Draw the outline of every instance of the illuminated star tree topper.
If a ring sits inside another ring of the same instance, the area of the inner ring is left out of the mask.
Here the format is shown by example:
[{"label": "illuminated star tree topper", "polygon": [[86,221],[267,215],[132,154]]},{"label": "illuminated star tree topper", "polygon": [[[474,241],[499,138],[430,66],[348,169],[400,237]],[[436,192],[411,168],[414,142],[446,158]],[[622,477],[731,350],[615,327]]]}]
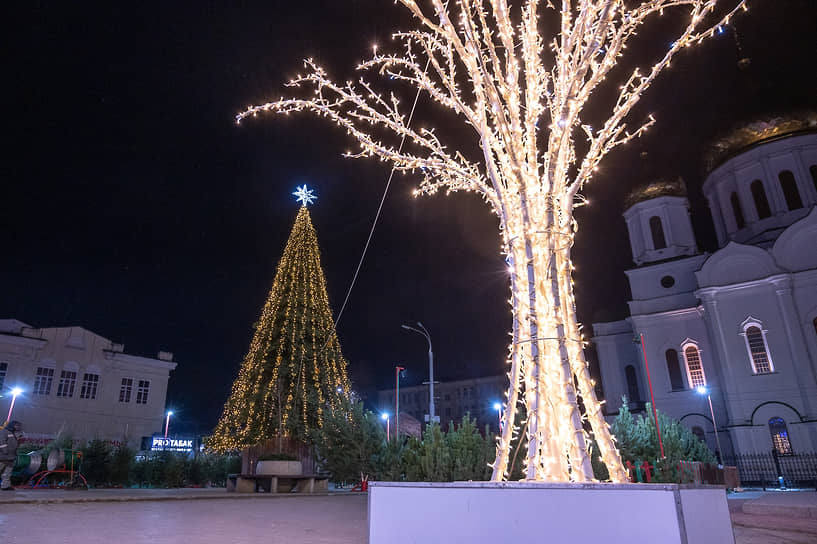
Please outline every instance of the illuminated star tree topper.
[{"label": "illuminated star tree topper", "polygon": [[[594,478],[590,457],[592,437],[613,482],[627,481],[627,474],[601,409],[583,350],[584,340],[576,317],[571,255],[576,230],[575,207],[588,203],[581,193],[609,152],[643,134],[654,122],[652,115],[630,127],[628,118],[640,98],[678,53],[719,32],[746,3],[742,0],[396,0],[413,15],[417,28],[394,33],[395,50],[375,49],[372,57],[357,66],[362,76],[356,81],[336,82],[311,58],[305,62],[306,71],[293,79],[289,86],[303,88],[302,98],[286,98],[246,109],[236,121],[261,112],[288,113],[306,110],[336,122],[359,146],[348,157],[378,157],[402,172],[422,175],[416,195],[465,190],[479,192],[499,218],[503,252],[509,262],[513,327],[508,360],[509,387],[492,479],[507,479],[512,449],[525,451],[525,480],[591,482]],[[431,114],[440,128],[410,125],[410,110],[390,88],[406,83],[434,101]],[[660,48],[651,64],[639,67],[622,62],[634,50],[640,60],[648,57],[650,47]],[[647,22],[652,25],[651,39],[632,44]],[[701,82],[684,81],[691,93],[701,88]],[[365,76],[382,77],[382,88]]]},{"label": "illuminated star tree topper", "polygon": [[292,193],[296,197],[296,201],[300,202],[302,206],[306,206],[312,204],[317,198],[313,190],[307,189],[306,185],[300,186],[302,187],[297,187],[296,191]]}]

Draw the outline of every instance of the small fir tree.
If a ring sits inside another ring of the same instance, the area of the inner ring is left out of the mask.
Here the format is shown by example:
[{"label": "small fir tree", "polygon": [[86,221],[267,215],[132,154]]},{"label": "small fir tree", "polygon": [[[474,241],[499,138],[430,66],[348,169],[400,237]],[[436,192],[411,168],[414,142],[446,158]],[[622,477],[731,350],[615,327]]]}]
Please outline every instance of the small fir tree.
[{"label": "small fir tree", "polygon": [[619,413],[611,427],[613,433],[616,437],[622,459],[635,465],[646,460],[656,466],[656,478],[660,481],[677,481],[678,461],[695,461],[713,464],[718,461],[707,445],[679,421],[671,418],[659,411],[658,417],[664,454],[662,459],[654,417],[650,404],[646,408],[646,416],[634,417],[628,408],[628,398],[624,397]]},{"label": "small fir tree", "polygon": [[311,431],[311,441],[315,446],[321,464],[331,475],[333,482],[357,482],[362,477],[377,475],[381,470],[380,461],[385,453],[386,439],[382,424],[373,413],[364,409],[362,403],[351,404],[344,400],[334,409],[325,412],[322,428]]},{"label": "small fir tree", "polygon": [[304,441],[313,430],[323,425],[324,413],[337,407],[350,391],[345,360],[334,328],[316,234],[306,204],[312,198],[310,194],[299,211],[274,279],[272,287],[257,324],[252,341],[219,421],[206,446],[215,451],[237,450],[264,440],[285,435]]}]

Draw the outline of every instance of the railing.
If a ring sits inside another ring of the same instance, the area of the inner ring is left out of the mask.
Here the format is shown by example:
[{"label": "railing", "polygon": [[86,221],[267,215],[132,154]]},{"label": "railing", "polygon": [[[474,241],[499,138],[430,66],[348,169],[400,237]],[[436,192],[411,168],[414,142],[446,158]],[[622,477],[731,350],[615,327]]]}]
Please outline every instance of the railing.
[{"label": "railing", "polygon": [[799,453],[787,455],[781,455],[775,449],[770,453],[746,454],[731,456],[725,456],[725,464],[736,466],[743,486],[769,488],[817,488],[817,453]]},{"label": "railing", "polygon": [[741,484],[737,468],[729,465],[724,466],[712,465],[707,463],[684,461],[678,462],[678,483],[690,483],[716,485],[722,485],[729,489],[739,488]]}]

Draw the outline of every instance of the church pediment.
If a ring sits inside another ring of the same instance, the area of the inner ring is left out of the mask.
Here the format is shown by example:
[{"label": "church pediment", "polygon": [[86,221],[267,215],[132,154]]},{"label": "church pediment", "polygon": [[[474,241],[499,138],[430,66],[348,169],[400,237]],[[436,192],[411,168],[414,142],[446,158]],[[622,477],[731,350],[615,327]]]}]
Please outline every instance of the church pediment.
[{"label": "church pediment", "polygon": [[709,257],[696,275],[700,287],[721,286],[741,283],[765,278],[783,272],[777,265],[771,255],[763,248],[731,242]]},{"label": "church pediment", "polygon": [[791,271],[799,271],[813,269],[817,269],[817,207],[814,207],[808,215],[788,227],[777,239],[772,249],[772,254],[776,262],[782,267]]}]

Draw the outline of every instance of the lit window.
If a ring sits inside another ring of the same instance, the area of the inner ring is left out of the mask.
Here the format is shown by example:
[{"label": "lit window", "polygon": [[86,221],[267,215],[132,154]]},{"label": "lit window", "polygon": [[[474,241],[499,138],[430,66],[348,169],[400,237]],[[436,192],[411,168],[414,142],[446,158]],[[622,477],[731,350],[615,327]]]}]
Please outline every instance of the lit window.
[{"label": "lit window", "polygon": [[77,375],[76,371],[70,371],[64,370],[61,371],[60,380],[58,385],[57,396],[60,397],[73,397]]},{"label": "lit window", "polygon": [[126,403],[130,402],[133,386],[133,378],[122,378],[119,397],[119,403]]},{"label": "lit window", "polygon": [[795,178],[792,172],[788,170],[785,170],[780,172],[778,176],[781,188],[783,193],[789,210],[793,210],[802,208],[803,204]]},{"label": "lit window", "polygon": [[658,216],[654,216],[649,219],[649,225],[653,242],[653,247],[655,250],[667,248],[662,222]]},{"label": "lit window", "polygon": [[640,401],[641,399],[635,367],[632,365],[627,365],[625,368],[625,374],[629,400],[633,402]]},{"label": "lit window", "polygon": [[706,387],[706,380],[698,348],[694,345],[688,345],[683,349],[687,370],[687,375],[689,382],[691,388]]},{"label": "lit window", "polygon": [[85,373],[83,376],[83,380],[80,394],[80,398],[85,399],[95,399],[96,397],[99,380],[99,374]]},{"label": "lit window", "polygon": [[679,391],[685,389],[684,385],[677,351],[673,349],[668,349],[665,354],[672,391]]},{"label": "lit window", "polygon": [[[0,389],[1,391],[4,385],[8,367],[8,364],[4,362],[0,362]],[[815,321],[817,325],[817,320],[815,320]]]},{"label": "lit window", "polygon": [[730,199],[731,204],[735,219],[737,229],[741,229],[745,227],[745,220],[739,198],[736,192],[732,192]]},{"label": "lit window", "polygon": [[54,372],[53,368],[38,367],[36,372],[36,376],[33,390],[33,394],[40,395],[49,395],[52,384]]},{"label": "lit window", "polygon": [[148,397],[150,385],[150,381],[146,380],[139,380],[138,383],[136,399],[136,404],[146,404],[148,401]]},{"label": "lit window", "polygon": [[763,219],[771,216],[771,211],[764,187],[762,181],[758,179],[753,181],[750,186],[758,216],[759,219]]},{"label": "lit window", "polygon": [[768,350],[765,337],[765,332],[760,328],[759,324],[751,323],[745,326],[744,333],[746,340],[747,348],[752,365],[754,374],[764,374],[773,372],[774,370]]},{"label": "lit window", "polygon": [[781,417],[776,417],[769,420],[769,428],[771,436],[773,448],[781,455],[790,455],[793,453],[785,421]]}]

